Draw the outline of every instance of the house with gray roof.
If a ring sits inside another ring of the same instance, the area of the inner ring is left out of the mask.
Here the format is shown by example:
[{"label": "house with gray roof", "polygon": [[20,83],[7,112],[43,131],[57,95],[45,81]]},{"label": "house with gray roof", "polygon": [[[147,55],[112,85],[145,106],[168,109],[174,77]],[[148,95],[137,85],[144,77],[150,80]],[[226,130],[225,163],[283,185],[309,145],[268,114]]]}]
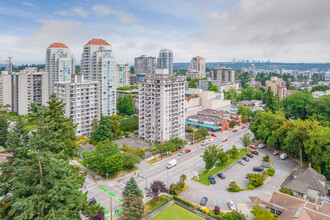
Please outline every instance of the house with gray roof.
[{"label": "house with gray roof", "polygon": [[293,195],[297,197],[302,198],[306,200],[314,201],[319,197],[323,197],[327,195],[327,191],[325,187],[326,178],[315,170],[309,165],[307,168],[294,171],[289,175],[283,183],[282,182],[281,188],[286,188],[292,191]]}]

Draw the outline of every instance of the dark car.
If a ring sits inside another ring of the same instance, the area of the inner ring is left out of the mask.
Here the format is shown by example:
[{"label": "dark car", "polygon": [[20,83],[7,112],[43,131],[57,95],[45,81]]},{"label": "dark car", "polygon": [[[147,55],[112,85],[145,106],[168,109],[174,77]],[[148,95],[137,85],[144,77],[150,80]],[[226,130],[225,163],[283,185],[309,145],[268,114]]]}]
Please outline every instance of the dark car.
[{"label": "dark car", "polygon": [[207,197],[203,197],[200,203],[200,205],[205,206],[206,206],[208,199]]},{"label": "dark car", "polygon": [[96,202],[95,198],[90,198],[92,199],[88,199],[89,206],[90,205],[91,205],[95,203],[96,203]]},{"label": "dark car", "polygon": [[261,167],[260,167],[256,166],[258,167],[253,167],[253,171],[260,172],[262,172],[264,169]]},{"label": "dark car", "polygon": [[251,160],[249,158],[244,156],[243,158],[242,156],[242,160],[246,160],[244,161],[248,162]]},{"label": "dark car", "polygon": [[215,181],[214,175],[213,177],[212,175],[208,177],[209,182],[212,184],[216,184],[216,179]]},{"label": "dark car", "polygon": [[225,179],[225,177],[223,173],[218,173],[217,176],[222,179]]},{"label": "dark car", "polygon": [[251,151],[252,154],[258,155],[259,153],[256,151]]},{"label": "dark car", "polygon": [[249,157],[251,158],[255,157],[251,154],[249,153],[245,155]]}]

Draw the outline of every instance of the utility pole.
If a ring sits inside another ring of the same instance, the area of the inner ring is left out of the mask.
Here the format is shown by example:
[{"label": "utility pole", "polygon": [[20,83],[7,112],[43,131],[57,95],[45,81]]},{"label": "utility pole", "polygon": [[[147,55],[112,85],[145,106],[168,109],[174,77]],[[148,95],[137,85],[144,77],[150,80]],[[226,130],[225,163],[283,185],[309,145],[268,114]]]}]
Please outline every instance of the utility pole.
[{"label": "utility pole", "polygon": [[110,194],[110,219],[112,220],[113,219],[112,216],[112,198]]},{"label": "utility pole", "polygon": [[161,159],[162,161],[163,151],[163,130],[161,127]]}]

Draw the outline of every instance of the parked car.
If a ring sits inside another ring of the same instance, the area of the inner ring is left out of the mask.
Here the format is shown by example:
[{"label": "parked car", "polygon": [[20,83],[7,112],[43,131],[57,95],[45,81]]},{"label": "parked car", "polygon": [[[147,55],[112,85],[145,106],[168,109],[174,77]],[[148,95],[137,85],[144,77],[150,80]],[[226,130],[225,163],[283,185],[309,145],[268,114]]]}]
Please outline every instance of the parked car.
[{"label": "parked car", "polygon": [[208,177],[208,179],[211,185],[212,184],[216,184],[216,179],[215,181],[214,175],[213,177],[212,175]]},{"label": "parked car", "polygon": [[250,145],[249,148],[254,149],[256,149],[256,147],[252,145]]},{"label": "parked car", "polygon": [[90,205],[91,205],[95,203],[96,203],[96,202],[95,198],[90,198],[92,199],[88,199],[89,206]]},{"label": "parked car", "polygon": [[233,132],[237,132],[239,130],[235,129],[234,128]]},{"label": "parked car", "polygon": [[256,151],[251,151],[251,153],[255,155],[259,155],[260,154]]},{"label": "parked car", "polygon": [[267,146],[264,144],[260,143],[258,146],[259,149],[265,148]]},{"label": "parked car", "polygon": [[271,165],[267,163],[263,163],[259,166],[265,168],[269,168],[270,166]]},{"label": "parked car", "polygon": [[214,141],[213,139],[209,139],[207,140],[209,144],[210,143]]},{"label": "parked car", "polygon": [[244,129],[245,127],[246,126],[242,126],[241,129]]},{"label": "parked car", "polygon": [[236,210],[236,205],[235,204],[232,200],[228,200],[227,204],[231,211],[232,210]]},{"label": "parked car", "polygon": [[242,160],[246,161],[247,162],[251,161],[250,160],[249,158],[244,156],[243,158],[242,156]]},{"label": "parked car", "polygon": [[208,144],[208,140],[207,142],[206,140],[202,142],[201,145],[204,146]]},{"label": "parked car", "polygon": [[225,137],[222,142],[224,142],[228,141],[227,137],[226,139]]},{"label": "parked car", "polygon": [[288,158],[288,155],[285,153],[283,153],[280,155],[280,159],[284,160]]},{"label": "parked car", "polygon": [[203,197],[201,200],[200,205],[205,206],[206,206],[207,202],[208,202],[208,198],[207,197]]},{"label": "parked car", "polygon": [[218,173],[217,176],[222,179],[225,179],[225,177],[223,173]]},{"label": "parked car", "polygon": [[257,167],[253,167],[253,171],[260,172],[262,172],[264,169],[261,167],[255,166]]},{"label": "parked car", "polygon": [[186,149],[185,152],[186,155],[188,153],[191,152],[191,149]]},{"label": "parked car", "polygon": [[185,152],[183,151],[179,153],[178,156],[181,156],[185,154]]},{"label": "parked car", "polygon": [[272,154],[275,156],[277,156],[279,153],[280,152],[274,151]]},{"label": "parked car", "polygon": [[211,136],[216,137],[218,136],[212,133]]},{"label": "parked car", "polygon": [[242,165],[245,165],[245,162],[241,160],[238,160],[238,163]]},{"label": "parked car", "polygon": [[251,158],[255,157],[250,153],[248,153],[245,155]]}]

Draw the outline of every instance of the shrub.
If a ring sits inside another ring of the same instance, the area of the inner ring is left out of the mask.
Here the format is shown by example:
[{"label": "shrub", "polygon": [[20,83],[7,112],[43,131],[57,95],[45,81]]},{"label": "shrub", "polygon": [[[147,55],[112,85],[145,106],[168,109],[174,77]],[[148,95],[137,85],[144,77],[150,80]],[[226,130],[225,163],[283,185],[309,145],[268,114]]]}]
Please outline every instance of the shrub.
[{"label": "shrub", "polygon": [[272,176],[274,175],[275,171],[273,167],[270,167],[266,172],[267,175]]},{"label": "shrub", "polygon": [[258,187],[262,185],[263,185],[263,181],[265,180],[265,176],[259,173],[256,174],[252,173],[247,174],[249,175],[249,181],[253,182],[252,183],[252,185],[256,186],[254,187]]},{"label": "shrub", "polygon": [[146,151],[146,146],[145,148],[141,148],[142,151]]},{"label": "shrub", "polygon": [[187,184],[183,184],[185,185],[180,189],[183,191],[185,191],[187,188]]},{"label": "shrub", "polygon": [[174,195],[178,195],[179,193],[179,191],[177,189],[177,185],[173,183],[171,185],[170,183],[169,192],[170,194]]},{"label": "shrub", "polygon": [[209,209],[205,207],[203,210],[204,213],[208,215],[210,212],[210,210]]},{"label": "shrub", "polygon": [[244,190],[242,189],[237,185],[235,181],[231,181],[233,182],[230,182],[228,190],[230,192],[238,192]]},{"label": "shrub", "polygon": [[231,120],[229,123],[229,128],[232,128],[237,124],[235,120]]},{"label": "shrub", "polygon": [[249,184],[248,187],[249,190],[251,190],[255,189],[255,186],[251,184]]},{"label": "shrub", "polygon": [[192,127],[188,126],[186,126],[185,129],[186,132],[191,132],[191,134],[194,130]]},{"label": "shrub", "polygon": [[82,145],[86,145],[87,143],[88,142],[83,142]]},{"label": "shrub", "polygon": [[268,154],[267,155],[263,157],[263,161],[268,162],[270,161],[270,158]]},{"label": "shrub", "polygon": [[173,198],[173,199],[182,203],[190,207],[194,208],[194,205],[187,201],[182,199],[181,198],[174,195]]},{"label": "shrub", "polygon": [[125,138],[129,138],[129,133],[125,132]]},{"label": "shrub", "polygon": [[220,209],[219,206],[215,206],[214,210],[214,214],[217,215],[220,213]]},{"label": "shrub", "polygon": [[292,191],[286,188],[282,188],[281,187],[280,192],[290,195],[293,195]]},{"label": "shrub", "polygon": [[151,148],[150,151],[156,151],[157,149],[157,147],[155,146]]}]

